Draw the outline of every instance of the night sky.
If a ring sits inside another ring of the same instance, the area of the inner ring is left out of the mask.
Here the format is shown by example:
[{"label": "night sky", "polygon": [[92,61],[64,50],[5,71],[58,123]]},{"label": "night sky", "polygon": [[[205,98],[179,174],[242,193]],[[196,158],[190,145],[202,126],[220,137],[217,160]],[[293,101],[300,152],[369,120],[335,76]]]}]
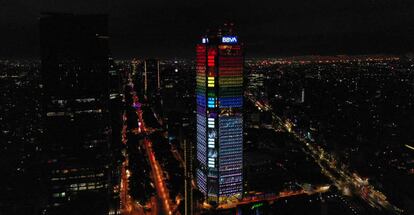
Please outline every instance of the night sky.
[{"label": "night sky", "polygon": [[245,0],[233,1],[175,0],[113,0],[105,4],[105,0],[0,0],[0,58],[37,58],[39,51],[38,18],[41,11],[51,11],[85,13],[110,13],[110,22],[111,50],[115,58],[144,57],[186,57],[193,56],[194,46],[200,35],[207,28],[226,21],[233,21],[238,27],[239,33],[246,46],[247,55],[261,57],[318,54],[352,54],[399,53],[414,52],[414,0],[275,0],[271,1]]}]

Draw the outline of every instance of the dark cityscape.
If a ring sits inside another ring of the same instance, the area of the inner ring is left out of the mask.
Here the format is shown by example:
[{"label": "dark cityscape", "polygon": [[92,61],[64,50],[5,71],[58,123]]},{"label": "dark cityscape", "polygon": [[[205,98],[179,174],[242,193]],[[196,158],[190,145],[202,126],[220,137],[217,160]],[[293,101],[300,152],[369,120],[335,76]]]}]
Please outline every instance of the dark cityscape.
[{"label": "dark cityscape", "polygon": [[0,215],[214,215],[414,215],[414,2],[409,0],[267,1],[217,1],[162,0],[146,1],[77,0],[69,1],[41,0],[0,1],[0,170],[2,174],[0,190]]}]

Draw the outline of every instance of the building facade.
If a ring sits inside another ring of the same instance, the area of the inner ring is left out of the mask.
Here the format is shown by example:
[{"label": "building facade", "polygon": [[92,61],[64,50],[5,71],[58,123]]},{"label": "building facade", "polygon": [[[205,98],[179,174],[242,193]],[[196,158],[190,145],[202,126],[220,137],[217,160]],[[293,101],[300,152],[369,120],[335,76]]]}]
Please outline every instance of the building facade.
[{"label": "building facade", "polygon": [[208,202],[220,203],[225,201],[229,198],[239,198],[242,196],[243,178],[243,117],[242,113],[243,103],[243,72],[244,58],[242,45],[238,42],[238,37],[234,35],[232,29],[225,26],[225,28],[202,38],[201,43],[196,46],[196,78],[197,116],[197,154],[198,166],[196,171],[197,185],[200,191],[204,193]]},{"label": "building facade", "polygon": [[41,46],[41,74],[44,87],[43,105],[44,109],[44,143],[43,147],[44,157],[44,172],[47,191],[47,203],[46,208],[47,214],[75,214],[84,207],[99,211],[106,214],[112,209],[116,210],[117,206],[111,206],[112,198],[118,198],[113,193],[112,179],[111,138],[111,129],[109,107],[110,94],[109,89],[109,63],[108,34],[108,21],[106,15],[43,14],[40,20]]},{"label": "building facade", "polygon": [[144,68],[143,77],[144,95],[148,98],[155,96],[158,92],[161,86],[160,79],[160,61],[156,59],[146,59],[143,64]]}]

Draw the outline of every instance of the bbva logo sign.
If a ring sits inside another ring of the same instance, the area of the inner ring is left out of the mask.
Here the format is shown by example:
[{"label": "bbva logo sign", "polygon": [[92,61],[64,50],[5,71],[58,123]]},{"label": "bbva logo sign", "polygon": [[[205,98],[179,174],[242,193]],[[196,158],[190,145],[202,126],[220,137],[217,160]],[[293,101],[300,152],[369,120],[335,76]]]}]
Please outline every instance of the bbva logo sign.
[{"label": "bbva logo sign", "polygon": [[222,37],[222,43],[237,43],[237,37],[233,36],[226,36]]}]

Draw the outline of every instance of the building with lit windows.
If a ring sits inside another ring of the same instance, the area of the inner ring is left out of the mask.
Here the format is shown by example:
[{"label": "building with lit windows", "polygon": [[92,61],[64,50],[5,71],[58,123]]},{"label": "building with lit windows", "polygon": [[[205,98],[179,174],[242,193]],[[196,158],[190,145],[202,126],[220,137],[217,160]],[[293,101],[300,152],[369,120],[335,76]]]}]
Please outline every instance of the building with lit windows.
[{"label": "building with lit windows", "polygon": [[116,188],[111,181],[114,168],[112,161],[111,140],[112,133],[109,108],[110,91],[109,78],[110,73],[109,64],[108,34],[108,21],[106,15],[90,15],[56,14],[43,14],[40,20],[41,48],[41,57],[42,63],[41,74],[44,87],[43,107],[44,113],[44,143],[42,147],[44,162],[44,178],[46,190],[46,214],[83,214],[79,212],[70,210],[79,210],[83,207],[91,208],[98,207],[93,210],[108,214],[110,210],[117,211],[119,201],[113,193]]},{"label": "building with lit windows", "polygon": [[243,103],[243,69],[244,59],[242,46],[238,40],[238,37],[234,35],[231,26],[225,26],[217,31],[202,38],[196,49],[196,86],[197,108],[197,153],[198,167],[196,171],[197,185],[200,191],[204,193],[208,202],[220,203],[230,198],[239,198],[242,196],[243,176],[243,117],[242,113]]}]

